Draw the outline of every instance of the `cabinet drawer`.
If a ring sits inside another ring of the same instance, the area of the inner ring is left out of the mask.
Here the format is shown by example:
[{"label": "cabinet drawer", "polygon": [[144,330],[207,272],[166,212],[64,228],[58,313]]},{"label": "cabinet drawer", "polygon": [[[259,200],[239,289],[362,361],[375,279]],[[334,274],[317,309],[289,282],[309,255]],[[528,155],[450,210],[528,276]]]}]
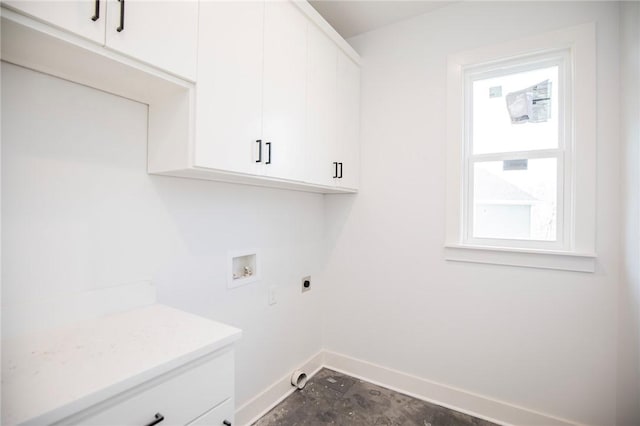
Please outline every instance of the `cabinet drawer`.
[{"label": "cabinet drawer", "polygon": [[233,351],[229,350],[221,354],[208,356],[179,368],[108,400],[81,413],[61,422],[61,424],[103,425],[107,426],[120,425],[144,426],[154,421],[157,412],[165,418],[159,422],[159,426],[184,425],[204,414],[208,410],[233,396],[234,364]]},{"label": "cabinet drawer", "polygon": [[227,421],[230,425],[234,426],[234,410],[233,399],[229,399],[220,405],[212,409],[201,416],[187,426],[226,426],[223,422]]}]

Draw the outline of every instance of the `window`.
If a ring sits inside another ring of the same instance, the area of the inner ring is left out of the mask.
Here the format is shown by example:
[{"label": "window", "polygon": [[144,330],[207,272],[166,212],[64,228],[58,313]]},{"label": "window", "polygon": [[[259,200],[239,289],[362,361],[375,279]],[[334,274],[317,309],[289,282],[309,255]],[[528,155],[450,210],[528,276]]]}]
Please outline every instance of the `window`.
[{"label": "window", "polygon": [[445,257],[451,260],[586,271],[594,271],[595,262],[595,31],[591,24],[450,56],[448,65],[447,231]]},{"label": "window", "polygon": [[564,234],[564,229],[570,229],[570,215],[564,215],[571,203],[571,139],[570,85],[568,51],[564,50],[545,54],[465,69],[465,109],[464,184],[463,212],[464,242],[472,244],[505,247],[563,249],[568,241]]}]

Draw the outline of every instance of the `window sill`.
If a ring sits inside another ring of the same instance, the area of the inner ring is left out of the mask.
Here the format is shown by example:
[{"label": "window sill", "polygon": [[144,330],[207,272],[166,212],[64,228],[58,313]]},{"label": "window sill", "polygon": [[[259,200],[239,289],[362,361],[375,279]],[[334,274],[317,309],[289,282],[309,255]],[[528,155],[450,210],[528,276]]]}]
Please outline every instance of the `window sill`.
[{"label": "window sill", "polygon": [[596,253],[585,253],[528,249],[521,249],[453,244],[445,244],[445,260],[452,261],[479,263],[548,269],[594,273],[595,269]]}]

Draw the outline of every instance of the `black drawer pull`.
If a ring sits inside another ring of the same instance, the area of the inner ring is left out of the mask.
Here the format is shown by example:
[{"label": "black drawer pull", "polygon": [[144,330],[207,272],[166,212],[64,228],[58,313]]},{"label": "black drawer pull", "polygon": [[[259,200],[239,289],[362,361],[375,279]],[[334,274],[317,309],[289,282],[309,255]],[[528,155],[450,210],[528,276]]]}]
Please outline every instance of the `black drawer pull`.
[{"label": "black drawer pull", "polygon": [[268,160],[264,163],[267,164],[271,164],[271,152],[272,154],[271,147],[271,142],[266,142],[266,144],[268,148]]},{"label": "black drawer pull", "polygon": [[337,162],[333,162],[334,168],[334,173],[333,178],[337,178],[338,176],[338,164]]},{"label": "black drawer pull", "polygon": [[95,0],[95,10],[94,14],[91,19],[94,22],[98,20],[100,16],[100,0]]},{"label": "black drawer pull", "polygon": [[230,421],[226,420],[224,420],[222,424],[225,426],[230,426],[233,424]]},{"label": "black drawer pull", "polygon": [[155,417],[153,421],[144,426],[152,426],[156,425],[161,422],[165,419],[164,416],[159,413],[156,413],[154,417]]},{"label": "black drawer pull", "polygon": [[254,162],[258,163],[262,162],[262,140],[256,140],[256,143],[258,143],[258,159]]},{"label": "black drawer pull", "polygon": [[343,178],[343,163],[341,162],[337,164],[339,164],[339,174],[338,178],[341,179]]},{"label": "black drawer pull", "polygon": [[117,32],[122,32],[124,29],[125,9],[125,0],[118,0],[120,3],[120,24],[117,28]]}]

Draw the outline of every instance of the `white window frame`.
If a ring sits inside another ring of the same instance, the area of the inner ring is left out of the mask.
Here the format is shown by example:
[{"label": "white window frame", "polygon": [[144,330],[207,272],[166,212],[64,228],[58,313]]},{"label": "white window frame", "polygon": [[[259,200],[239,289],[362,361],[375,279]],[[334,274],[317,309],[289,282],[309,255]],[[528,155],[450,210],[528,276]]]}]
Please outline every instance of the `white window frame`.
[{"label": "white window frame", "polygon": [[[556,250],[570,250],[571,239],[569,233],[571,217],[563,212],[570,211],[572,192],[564,188],[571,188],[571,162],[573,151],[571,117],[571,71],[570,50],[564,49],[488,64],[477,65],[464,68],[465,94],[465,115],[463,197],[463,243],[468,245]],[[534,70],[558,65],[558,78],[559,92],[558,147],[551,149],[505,152],[481,154],[473,154],[472,138],[473,128],[473,82],[478,80]],[[535,159],[538,158],[555,158],[557,162],[557,206],[556,241],[546,241],[511,239],[483,238],[473,236],[473,228],[474,204],[473,200],[474,180],[473,167],[476,162],[489,161],[501,161],[515,159]]]},{"label": "white window frame", "polygon": [[[445,258],[449,260],[590,272],[595,271],[595,212],[596,92],[595,27],[593,23],[515,41],[450,55],[448,62],[447,143],[447,220],[445,250]],[[474,80],[538,68],[547,65],[559,64],[560,95],[559,145],[557,149],[491,154],[471,154],[470,124],[465,124],[471,117],[471,87]],[[473,182],[471,168],[477,159],[499,160],[522,158],[543,158],[554,157],[558,159],[557,241],[545,241],[472,238],[473,220]]]}]

